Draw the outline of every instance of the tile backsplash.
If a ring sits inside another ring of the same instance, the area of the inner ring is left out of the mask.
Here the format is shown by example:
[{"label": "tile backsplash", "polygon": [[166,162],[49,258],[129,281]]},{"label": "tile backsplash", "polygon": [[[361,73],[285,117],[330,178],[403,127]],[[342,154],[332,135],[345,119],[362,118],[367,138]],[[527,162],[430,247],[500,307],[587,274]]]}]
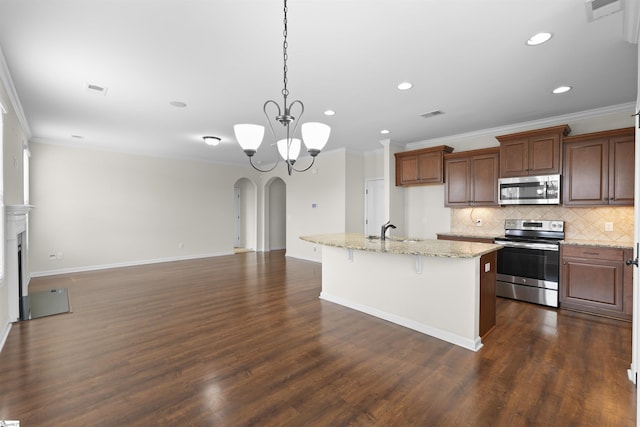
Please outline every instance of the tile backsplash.
[{"label": "tile backsplash", "polygon": [[[574,208],[559,206],[530,206],[521,205],[492,208],[484,207],[451,209],[451,232],[478,234],[494,234],[498,235],[504,232],[504,219],[532,219],[565,220],[565,238],[572,240],[592,240],[633,244],[634,212],[633,207],[610,207]],[[605,223],[613,223],[613,231],[605,231]],[[483,221],[481,226],[476,226],[476,219]]]}]

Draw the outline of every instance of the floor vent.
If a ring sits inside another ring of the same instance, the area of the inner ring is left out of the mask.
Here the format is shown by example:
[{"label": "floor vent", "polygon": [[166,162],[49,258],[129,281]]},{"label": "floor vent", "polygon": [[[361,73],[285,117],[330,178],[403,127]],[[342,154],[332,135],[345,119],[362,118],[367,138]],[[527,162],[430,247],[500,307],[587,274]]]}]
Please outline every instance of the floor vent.
[{"label": "floor vent", "polygon": [[622,0],[587,0],[585,4],[587,16],[588,21],[590,22],[620,11],[622,10]]}]

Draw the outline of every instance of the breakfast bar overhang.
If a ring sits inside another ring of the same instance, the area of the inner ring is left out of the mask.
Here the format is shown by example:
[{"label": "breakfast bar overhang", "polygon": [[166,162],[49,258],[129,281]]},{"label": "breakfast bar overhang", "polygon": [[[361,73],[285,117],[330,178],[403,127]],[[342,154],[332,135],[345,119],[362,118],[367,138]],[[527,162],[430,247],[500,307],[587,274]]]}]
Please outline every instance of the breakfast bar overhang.
[{"label": "breakfast bar overhang", "polygon": [[441,240],[387,239],[383,240],[354,233],[339,233],[300,237],[303,240],[322,245],[322,289],[320,298],[384,319],[474,351],[482,348],[482,338],[495,327],[495,297],[496,251],[502,247],[494,244]]}]

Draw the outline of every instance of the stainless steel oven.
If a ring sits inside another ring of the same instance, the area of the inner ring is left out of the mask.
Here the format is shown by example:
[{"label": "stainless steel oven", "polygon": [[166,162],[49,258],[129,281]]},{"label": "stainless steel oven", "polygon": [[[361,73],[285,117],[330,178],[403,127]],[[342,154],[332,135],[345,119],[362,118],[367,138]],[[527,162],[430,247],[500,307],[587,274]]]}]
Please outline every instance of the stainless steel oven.
[{"label": "stainless steel oven", "polygon": [[505,238],[497,238],[494,242],[504,247],[498,252],[497,269],[497,295],[500,296],[558,308],[559,260],[559,243],[564,237],[564,221],[532,220],[505,220]]}]

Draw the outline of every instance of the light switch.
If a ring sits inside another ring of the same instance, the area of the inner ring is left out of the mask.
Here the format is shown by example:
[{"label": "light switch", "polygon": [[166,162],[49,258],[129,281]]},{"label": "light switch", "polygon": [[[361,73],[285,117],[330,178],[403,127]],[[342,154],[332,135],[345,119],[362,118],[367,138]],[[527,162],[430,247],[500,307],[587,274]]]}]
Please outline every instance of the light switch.
[{"label": "light switch", "polygon": [[492,271],[491,270],[491,264],[489,263],[485,263],[484,270],[486,272]]}]

